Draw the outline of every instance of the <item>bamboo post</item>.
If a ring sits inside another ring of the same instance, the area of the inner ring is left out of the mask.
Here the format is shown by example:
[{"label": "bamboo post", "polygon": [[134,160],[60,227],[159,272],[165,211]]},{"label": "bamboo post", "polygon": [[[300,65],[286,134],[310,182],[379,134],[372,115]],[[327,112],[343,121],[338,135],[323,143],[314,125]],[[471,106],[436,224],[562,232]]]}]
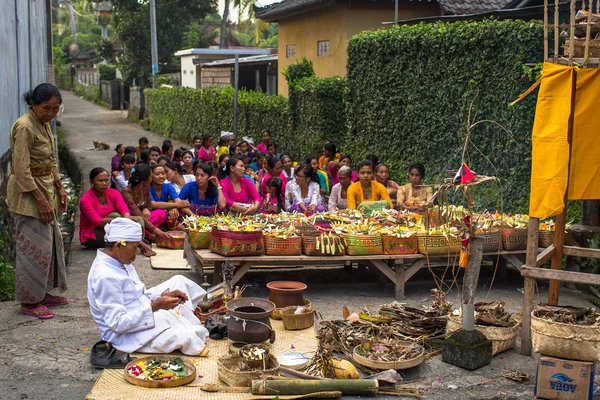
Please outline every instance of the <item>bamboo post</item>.
[{"label": "bamboo post", "polygon": [[548,37],[548,0],[544,0],[544,61],[547,62],[549,61],[549,51],[548,46],[549,48]]},{"label": "bamboo post", "polygon": [[[569,36],[569,52],[568,65],[573,67],[574,50],[575,28],[576,3],[576,0],[571,0],[570,9],[570,21],[569,25],[570,29]],[[558,37],[554,39],[558,41]]]},{"label": "bamboo post", "polygon": [[[530,328],[531,322],[531,313],[533,305],[533,299],[535,288],[535,280],[530,278],[525,278],[524,283],[524,293],[523,308],[521,338],[521,354],[526,355],[531,355],[531,349],[532,345],[531,340],[531,332]],[[533,268],[536,267],[538,242],[539,240],[539,218],[530,217],[528,223],[528,231],[526,257],[526,265]]]},{"label": "bamboo post", "polygon": [[377,395],[379,387],[377,379],[342,379],[320,380],[288,379],[286,380],[252,380],[252,394],[257,395],[299,395],[330,391],[341,391],[343,395],[352,395],[373,396]]},{"label": "bamboo post", "polygon": [[592,1],[594,0],[589,0],[588,9],[586,33],[585,43],[584,54],[584,61],[583,66],[586,67],[587,65],[589,54],[589,49],[591,32],[592,14]]},{"label": "bamboo post", "polygon": [[558,63],[559,53],[559,0],[554,0],[554,55],[554,63]]}]

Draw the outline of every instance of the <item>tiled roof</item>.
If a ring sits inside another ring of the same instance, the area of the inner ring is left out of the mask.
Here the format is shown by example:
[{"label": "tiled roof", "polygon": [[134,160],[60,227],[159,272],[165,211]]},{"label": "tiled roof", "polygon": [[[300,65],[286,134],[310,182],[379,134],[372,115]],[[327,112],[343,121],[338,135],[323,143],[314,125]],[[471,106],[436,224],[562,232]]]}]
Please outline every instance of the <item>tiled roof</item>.
[{"label": "tiled roof", "polygon": [[438,0],[439,3],[443,11],[447,14],[458,15],[475,14],[503,9],[510,4],[515,2],[512,0]]}]

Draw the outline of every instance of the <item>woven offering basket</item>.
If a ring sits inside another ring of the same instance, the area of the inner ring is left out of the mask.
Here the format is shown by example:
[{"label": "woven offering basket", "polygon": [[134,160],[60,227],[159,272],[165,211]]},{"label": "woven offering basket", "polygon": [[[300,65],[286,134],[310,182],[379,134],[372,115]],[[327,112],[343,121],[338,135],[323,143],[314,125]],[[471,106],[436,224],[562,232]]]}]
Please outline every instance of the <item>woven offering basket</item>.
[{"label": "woven offering basket", "polygon": [[409,254],[413,254],[418,252],[418,242],[416,234],[403,238],[395,236],[382,234],[381,237],[384,254],[392,255]]},{"label": "woven offering basket", "polygon": [[238,387],[251,387],[252,383],[252,380],[257,380],[267,376],[279,376],[279,364],[276,357],[270,355],[267,366],[267,369],[263,370],[255,369],[257,370],[243,371],[239,370],[240,365],[244,365],[244,361],[237,355],[217,359],[218,378],[229,386]]},{"label": "woven offering basket", "polygon": [[542,354],[555,357],[573,359],[585,361],[595,361],[600,360],[600,326],[589,326],[568,324],[556,322],[550,320],[537,317],[535,309],[532,313],[531,324],[531,330],[533,346],[533,351]]},{"label": "woven offering basket", "polygon": [[[305,255],[314,256],[336,256],[345,255],[345,244],[340,236],[336,236],[328,237],[325,241],[326,245],[329,241],[333,241],[333,251],[329,252],[321,246],[317,250],[317,240],[320,240],[321,233],[317,232],[311,232],[302,234],[302,250]],[[340,250],[340,243],[342,247]]]},{"label": "woven offering basket", "polygon": [[211,231],[203,232],[198,232],[188,231],[187,233],[189,246],[195,249],[208,249],[210,244],[211,238]]},{"label": "woven offering basket", "polygon": [[346,254],[351,256],[370,255],[383,255],[383,249],[381,235],[377,234],[370,235],[364,234],[344,234],[343,238],[346,245]]},{"label": "woven offering basket", "polygon": [[301,255],[302,247],[302,238],[299,236],[292,236],[285,238],[268,236],[264,236],[264,243],[265,251],[266,255],[270,255],[289,256]]},{"label": "woven offering basket", "polygon": [[[585,39],[574,39],[574,53],[573,57],[579,58],[584,57],[585,51]],[[591,38],[589,44],[589,57],[600,57],[600,39],[595,39]],[[563,47],[564,49],[565,56],[569,57],[570,53],[570,39],[566,39]]]},{"label": "woven offering basket", "polygon": [[[411,359],[394,361],[381,361],[373,360],[361,354],[360,345],[354,348],[353,353],[353,359],[358,363],[369,368],[379,370],[395,369],[396,370],[406,369],[415,367],[421,364],[424,360],[424,350],[421,346],[420,354]],[[413,342],[399,341],[408,345],[413,345]]]},{"label": "woven offering basket", "polygon": [[493,230],[493,231],[478,233],[475,235],[478,237],[484,239],[484,247],[483,252],[497,252],[502,250],[502,238],[500,230]]},{"label": "woven offering basket", "polygon": [[507,228],[503,228],[501,232],[503,248],[510,251],[513,250],[525,250],[527,247],[527,229]]},{"label": "woven offering basket", "polygon": [[242,232],[220,231],[215,228],[211,232],[211,240],[209,248],[212,252],[226,256],[262,255],[264,254],[263,234],[262,231]]},{"label": "woven offering basket", "polygon": [[[538,241],[540,247],[548,247],[554,243],[554,231],[544,230],[540,230],[539,233],[539,243]],[[566,231],[564,235],[564,245],[573,246],[577,246],[577,242],[575,240],[571,231]]]},{"label": "woven offering basket", "polygon": [[165,233],[167,233],[169,237],[157,236],[157,246],[160,247],[172,249],[183,249],[185,240],[185,232],[179,231],[170,231]]},{"label": "woven offering basket", "polygon": [[418,252],[422,254],[431,256],[436,255],[441,255],[456,254],[460,251],[462,246],[460,238],[452,236],[446,236],[439,234],[427,235],[429,234],[417,234],[418,246]]},{"label": "woven offering basket", "polygon": [[[282,319],[281,315],[282,311],[285,307],[280,307],[282,308],[275,308],[271,314],[270,317],[273,319],[277,320],[281,320]],[[310,310],[312,310],[312,304],[309,299],[304,299],[304,305],[305,309]]]},{"label": "woven offering basket", "polygon": [[[125,380],[134,385],[149,388],[170,388],[185,385],[193,381],[196,377],[196,367],[188,358],[166,355],[153,355],[139,358],[133,360],[126,365],[123,371]],[[128,371],[128,369],[137,363],[150,361],[156,358],[158,358],[165,361],[177,358],[181,358],[187,369],[188,374],[184,377],[167,380],[145,380],[132,375]]]},{"label": "woven offering basket", "polygon": [[[499,353],[510,349],[514,347],[516,343],[520,323],[517,319],[512,319],[515,324],[511,327],[498,327],[479,325],[475,325],[475,330],[476,330],[484,334],[488,339],[492,341],[492,355],[495,355]],[[446,329],[447,336],[456,331],[460,330],[462,327],[462,316],[458,316],[451,314],[448,317]]]},{"label": "woven offering basket", "polygon": [[299,330],[306,329],[314,325],[314,316],[315,312],[313,308],[307,309],[305,313],[299,314],[294,314],[294,313],[298,306],[290,306],[288,307],[284,307],[281,311],[281,318],[283,323],[286,330]]}]

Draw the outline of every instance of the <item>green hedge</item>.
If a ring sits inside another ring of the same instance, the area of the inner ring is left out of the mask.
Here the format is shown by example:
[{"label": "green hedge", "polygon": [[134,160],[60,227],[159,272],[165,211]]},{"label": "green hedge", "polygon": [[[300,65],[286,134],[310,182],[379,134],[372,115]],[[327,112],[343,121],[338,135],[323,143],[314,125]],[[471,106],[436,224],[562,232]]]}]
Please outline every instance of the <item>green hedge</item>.
[{"label": "green hedge", "polygon": [[345,78],[341,77],[319,78],[312,76],[294,81],[289,87],[290,117],[291,130],[290,137],[282,138],[280,147],[284,150],[290,152],[296,156],[306,157],[321,154],[324,141],[331,140],[338,144],[343,141],[346,128],[345,102],[344,98],[347,84]]},{"label": "green hedge", "polygon": [[[189,143],[194,135],[211,134],[216,140],[220,135],[220,131],[233,131],[233,88],[213,88],[196,89],[180,87],[172,88],[146,89],[147,102],[150,118],[150,129],[166,136],[175,138]],[[261,92],[240,90],[238,100],[239,113],[238,118],[238,137],[247,136],[257,139],[263,129],[270,129],[275,138],[289,131],[288,112],[288,100],[281,96],[269,96]]]},{"label": "green hedge", "polygon": [[70,67],[67,65],[59,67],[55,67],[55,78],[56,86],[62,91],[68,91],[72,90],[71,82],[71,78]]},{"label": "green hedge", "polygon": [[101,64],[98,64],[98,71],[100,79],[100,80],[104,80],[111,81],[115,79],[116,79],[116,66],[111,65],[103,63],[99,63]]},{"label": "green hedge", "polygon": [[84,99],[107,108],[111,109],[110,105],[102,100],[100,94],[100,89],[98,85],[94,85],[86,86],[80,83],[76,83],[75,88],[75,95],[85,98]]},{"label": "green hedge", "polygon": [[[344,149],[358,160],[367,153],[374,153],[390,164],[392,174],[401,184],[407,181],[406,167],[413,162],[423,162],[427,170],[427,183],[439,182],[448,169],[459,167],[467,121],[469,104],[473,99],[477,118],[498,121],[511,131],[515,140],[493,125],[481,124],[472,131],[473,143],[494,163],[495,169],[471,146],[469,164],[477,173],[500,176],[502,182],[505,211],[526,211],[528,203],[531,154],[531,138],[536,98],[533,94],[512,108],[507,104],[518,97],[531,83],[522,80],[523,64],[540,62],[543,57],[543,29],[539,22],[485,20],[480,22],[436,23],[394,27],[387,30],[367,31],[353,37],[348,44],[347,132]],[[484,206],[497,207],[498,192],[487,190],[481,198]]]}]

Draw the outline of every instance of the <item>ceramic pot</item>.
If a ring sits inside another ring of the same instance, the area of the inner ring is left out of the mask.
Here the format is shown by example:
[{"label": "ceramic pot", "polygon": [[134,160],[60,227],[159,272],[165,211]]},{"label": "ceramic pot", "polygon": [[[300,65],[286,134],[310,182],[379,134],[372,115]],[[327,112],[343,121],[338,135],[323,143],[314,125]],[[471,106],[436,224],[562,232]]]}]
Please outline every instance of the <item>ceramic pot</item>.
[{"label": "ceramic pot", "polygon": [[275,332],[271,326],[269,316],[276,306],[270,301],[258,298],[239,298],[241,299],[232,300],[227,303],[226,307],[231,315],[227,323],[228,329],[228,338],[234,342],[242,342],[252,344],[262,343],[267,340],[274,344],[275,339]]},{"label": "ceramic pot", "polygon": [[304,283],[292,281],[272,281],[267,284],[267,287],[271,290],[271,294],[269,300],[275,304],[279,308],[296,305],[304,305],[303,291],[308,287]]}]

